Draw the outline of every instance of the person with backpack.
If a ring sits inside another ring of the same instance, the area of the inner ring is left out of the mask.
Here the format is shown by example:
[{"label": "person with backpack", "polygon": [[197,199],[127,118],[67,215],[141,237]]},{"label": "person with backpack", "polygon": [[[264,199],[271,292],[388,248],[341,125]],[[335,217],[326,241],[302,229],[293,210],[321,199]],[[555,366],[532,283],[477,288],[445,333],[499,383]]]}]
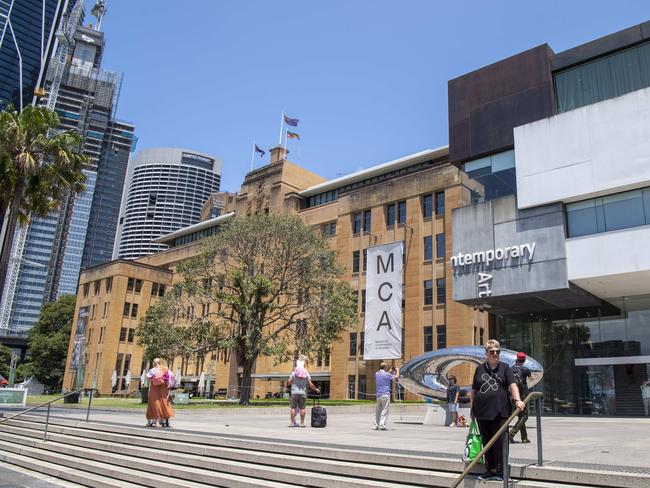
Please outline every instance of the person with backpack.
[{"label": "person with backpack", "polygon": [[300,412],[300,427],[306,427],[305,422],[305,413],[307,393],[307,386],[320,395],[320,390],[312,383],[311,378],[305,367],[307,359],[305,355],[300,355],[296,363],[296,367],[290,376],[287,383],[291,388],[291,396],[290,427],[299,427],[295,419],[298,409]]},{"label": "person with backpack", "polygon": [[168,369],[165,360],[156,357],[153,361],[153,366],[147,373],[150,383],[148,395],[148,402],[146,414],[147,422],[147,427],[169,427],[169,420],[174,414],[169,398],[169,392],[171,379],[173,375]]},{"label": "person with backpack", "polygon": [[[527,355],[523,352],[518,352],[516,362],[511,368],[522,399],[525,399],[529,392],[527,384],[528,378],[531,377],[531,371],[526,367],[524,365]],[[518,413],[518,420],[509,433],[509,440],[512,444],[515,442],[514,438],[517,433],[521,431],[521,437],[522,443],[530,443],[527,433],[526,422],[528,419],[528,406],[526,405],[524,409]],[[514,407],[514,398],[512,401]]]}]

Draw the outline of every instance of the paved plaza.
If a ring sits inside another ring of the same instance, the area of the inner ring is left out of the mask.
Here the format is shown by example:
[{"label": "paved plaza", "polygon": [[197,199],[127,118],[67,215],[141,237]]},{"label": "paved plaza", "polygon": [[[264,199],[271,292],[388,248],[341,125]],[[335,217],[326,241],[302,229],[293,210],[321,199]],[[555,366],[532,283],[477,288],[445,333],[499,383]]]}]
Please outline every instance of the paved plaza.
[{"label": "paved plaza", "polygon": [[[328,407],[328,425],[325,429],[289,428],[289,408],[224,408],[177,410],[172,423],[172,429],[205,434],[220,434],[323,444],[335,444],[389,452],[405,451],[431,454],[440,457],[461,457],[467,429],[422,425],[426,406],[412,405],[392,405],[387,432],[371,430],[374,409],[370,406]],[[620,471],[637,471],[650,473],[650,443],[647,436],[650,431],[650,418],[546,417],[542,417],[542,427],[545,465],[576,467]],[[94,409],[91,413],[91,421],[137,426],[145,426],[144,411],[113,411]],[[537,460],[535,419],[531,418],[528,423],[531,444],[515,443],[510,454],[514,462],[533,463]],[[56,417],[80,420],[85,418],[85,411],[61,408],[52,410]]]}]

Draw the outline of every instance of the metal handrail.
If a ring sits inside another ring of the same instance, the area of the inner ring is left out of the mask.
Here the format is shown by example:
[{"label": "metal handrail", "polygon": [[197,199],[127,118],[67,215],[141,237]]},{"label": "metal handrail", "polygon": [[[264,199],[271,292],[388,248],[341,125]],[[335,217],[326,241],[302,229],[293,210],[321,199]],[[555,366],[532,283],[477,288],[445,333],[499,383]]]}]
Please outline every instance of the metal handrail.
[{"label": "metal handrail", "polygon": [[66,393],[56,398],[35,406],[11,416],[0,418],[0,424],[28,413],[42,407],[47,406],[47,412],[44,432],[43,441],[47,441],[47,435],[49,423],[50,411],[52,403],[73,395],[88,391],[90,392],[89,401],[86,414],[86,422],[89,422],[89,415],[93,396],[93,392],[98,390],[95,388],[80,388],[80,389]]},{"label": "metal handrail", "polygon": [[[490,440],[485,444],[483,448],[470,463],[451,486],[451,488],[455,488],[460,484],[475,465],[482,459],[484,455],[507,429],[512,421],[520,412],[517,408],[502,425]],[[540,398],[544,395],[540,392],[530,392],[523,401],[526,406],[534,398]],[[541,437],[538,430],[538,440],[537,444],[538,448],[538,464],[542,464],[541,449]],[[504,486],[507,482],[507,465],[508,460],[504,458]],[[538,429],[540,429],[540,409],[538,403],[537,413],[538,425]]]}]

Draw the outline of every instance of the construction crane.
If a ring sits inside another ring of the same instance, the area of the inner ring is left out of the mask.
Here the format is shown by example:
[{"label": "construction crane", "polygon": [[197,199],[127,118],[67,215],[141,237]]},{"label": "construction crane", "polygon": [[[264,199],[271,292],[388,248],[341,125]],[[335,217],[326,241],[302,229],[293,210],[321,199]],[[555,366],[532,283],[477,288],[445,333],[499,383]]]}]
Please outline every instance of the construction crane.
[{"label": "construction crane", "polygon": [[[57,44],[54,57],[53,76],[47,100],[46,106],[49,110],[54,110],[69,53],[74,45],[74,36],[84,11],[84,0],[75,0],[75,3],[69,15],[61,24],[56,34]],[[8,275],[2,295],[2,301],[0,305],[0,329],[8,329],[21,264],[25,245],[27,239],[28,225],[18,227],[15,237],[8,268]]]}]

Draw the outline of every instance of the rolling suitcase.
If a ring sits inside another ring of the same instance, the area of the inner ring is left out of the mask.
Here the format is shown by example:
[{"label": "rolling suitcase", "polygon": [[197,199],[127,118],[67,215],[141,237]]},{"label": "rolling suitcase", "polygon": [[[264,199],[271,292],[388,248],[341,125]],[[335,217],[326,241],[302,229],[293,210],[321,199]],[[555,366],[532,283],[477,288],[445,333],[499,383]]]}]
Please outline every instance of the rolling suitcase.
[{"label": "rolling suitcase", "polygon": [[327,423],[327,412],[325,408],[320,405],[320,397],[317,404],[314,398],[314,403],[311,410],[311,428],[322,428],[326,427]]}]

